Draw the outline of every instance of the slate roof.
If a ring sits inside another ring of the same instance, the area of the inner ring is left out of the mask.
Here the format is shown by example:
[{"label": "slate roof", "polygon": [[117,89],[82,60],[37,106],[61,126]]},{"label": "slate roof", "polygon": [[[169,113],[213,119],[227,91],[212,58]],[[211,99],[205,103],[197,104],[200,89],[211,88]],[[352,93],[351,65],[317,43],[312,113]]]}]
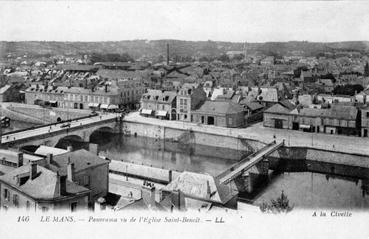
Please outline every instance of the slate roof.
[{"label": "slate roof", "polygon": [[[228,186],[222,185],[211,175],[189,172],[185,172],[181,173],[177,178],[170,183],[163,189],[170,191],[179,190],[185,194],[196,197],[211,200],[220,203],[224,204],[233,198],[232,192]],[[191,203],[193,199],[185,198],[187,208],[192,208]]]},{"label": "slate roof", "polygon": [[[52,171],[45,168],[41,166],[37,165],[37,176],[33,180],[29,179],[22,185],[17,185],[17,176],[29,174],[30,170],[30,165],[25,165],[14,170],[2,176],[0,176],[0,180],[16,188],[20,191],[30,196],[35,199],[52,199],[61,197],[59,189],[59,185],[57,181],[57,174]],[[66,182],[66,192],[68,196],[82,193],[86,193],[90,191],[90,190],[84,187],[78,185],[68,180]]]},{"label": "slate roof", "polygon": [[264,108],[264,106],[257,102],[247,102],[243,103],[246,107],[252,111],[253,111]]},{"label": "slate roof", "polygon": [[244,109],[242,106],[231,101],[205,101],[205,103],[197,110],[193,112],[195,112],[199,113],[214,114],[234,114],[239,113],[244,111]]},{"label": "slate roof", "polygon": [[338,119],[349,120],[356,120],[358,110],[355,106],[339,105],[332,105],[330,109],[319,109],[305,108],[301,109],[300,114],[301,115],[315,117],[326,117]]},{"label": "slate roof", "polygon": [[290,110],[294,109],[295,107],[296,109],[296,106],[288,100],[281,100],[283,101],[279,101],[279,105],[280,104]]},{"label": "slate roof", "polygon": [[290,110],[287,108],[279,104],[276,104],[264,111],[266,113],[279,113],[286,114],[290,113]]},{"label": "slate roof", "polygon": [[88,168],[97,166],[109,163],[109,161],[105,160],[94,154],[84,149],[80,149],[75,151],[57,155],[53,157],[53,163],[60,168],[58,170],[61,175],[66,175],[67,173],[67,166],[69,161],[74,164],[75,172],[76,172],[87,169]]}]

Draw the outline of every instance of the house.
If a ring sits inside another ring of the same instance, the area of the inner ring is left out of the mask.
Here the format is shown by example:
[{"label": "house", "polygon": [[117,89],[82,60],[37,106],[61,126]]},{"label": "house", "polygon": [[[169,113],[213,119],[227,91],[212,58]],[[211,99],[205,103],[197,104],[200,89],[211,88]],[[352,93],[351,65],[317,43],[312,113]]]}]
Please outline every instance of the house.
[{"label": "house", "polygon": [[355,135],[359,134],[359,120],[358,122],[359,113],[358,109],[354,106],[350,106],[337,104],[333,104],[330,109],[315,109],[305,108],[301,109],[298,117],[298,121],[299,127],[304,126],[308,132],[318,132],[332,134],[338,134]]},{"label": "house", "polygon": [[149,90],[148,93],[143,94],[141,100],[141,105],[140,114],[142,115],[154,117],[161,119],[176,120],[177,116],[177,112],[176,108],[177,106],[177,102],[176,98],[178,92],[172,91]]},{"label": "house", "polygon": [[2,176],[0,176],[0,208],[6,210],[9,208],[25,208],[29,210],[40,211],[45,211],[57,209],[69,209],[72,211],[88,209],[88,201],[90,193],[90,190],[73,182],[66,177],[68,176],[62,176],[55,172],[39,165],[35,163],[29,163],[31,164],[21,166]]},{"label": "house", "polygon": [[[177,203],[173,203],[176,205],[181,204],[178,208],[182,208],[199,210],[209,210],[213,206],[218,206],[231,208],[235,208],[237,204],[236,201],[236,196],[231,190],[228,186],[220,184],[213,176],[209,175],[190,172],[185,171],[179,175],[176,179],[171,182],[161,190],[163,195],[167,195],[167,192],[178,192],[174,195],[177,195]],[[163,202],[160,203],[163,205]]]},{"label": "house", "polygon": [[244,126],[244,122],[245,110],[242,106],[231,101],[206,101],[199,109],[192,112],[193,118],[193,122],[210,125],[225,127],[240,127]]},{"label": "house", "polygon": [[196,87],[193,85],[183,85],[183,87],[178,91],[177,98],[177,107],[176,105],[177,113],[177,120],[185,121],[189,121],[190,122],[192,118],[192,114],[191,114],[193,110],[197,110],[206,100],[207,99],[206,94],[202,88],[200,87]]},{"label": "house", "polygon": [[332,80],[333,79],[320,79],[315,83],[322,88],[325,93],[329,93],[333,92],[335,86]]},{"label": "house", "polygon": [[369,127],[369,107],[366,105],[365,105],[360,109],[361,111],[361,136],[364,137],[368,137]]},{"label": "house", "polygon": [[57,172],[61,175],[68,175],[68,179],[78,184],[79,185],[90,189],[89,201],[89,205],[92,206],[94,201],[96,201],[99,197],[103,197],[107,195],[108,191],[109,175],[109,161],[101,158],[95,154],[83,149],[64,153],[53,156],[54,155],[49,155],[47,167],[49,167],[53,170]]},{"label": "house", "polygon": [[325,109],[307,108],[303,108],[299,111],[296,109],[291,110],[285,107],[280,104],[276,104],[264,112],[264,120],[263,125],[266,127],[270,127],[284,129],[302,130],[308,132],[312,132],[334,134],[356,135],[360,135],[360,123],[361,119],[360,112],[355,106],[348,105],[334,104],[329,108]]},{"label": "house", "polygon": [[264,111],[263,118],[264,116],[263,123],[264,127],[270,127],[282,129],[292,129],[293,119],[294,114],[291,114],[292,110],[280,104],[276,104]]},{"label": "house", "polygon": [[302,69],[300,76],[301,81],[304,83],[313,83],[314,81],[313,75],[311,71],[303,71]]},{"label": "house", "polygon": [[0,88],[0,102],[14,102],[19,101],[20,97],[19,87],[17,87],[14,85],[12,85],[8,84]]}]

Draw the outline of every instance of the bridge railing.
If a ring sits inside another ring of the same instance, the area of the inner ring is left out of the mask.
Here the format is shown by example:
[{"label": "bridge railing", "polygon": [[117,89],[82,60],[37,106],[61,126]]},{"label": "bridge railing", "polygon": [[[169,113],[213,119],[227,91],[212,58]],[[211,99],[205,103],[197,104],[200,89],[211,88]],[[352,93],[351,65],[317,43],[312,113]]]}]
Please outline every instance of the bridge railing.
[{"label": "bridge railing", "polygon": [[37,129],[50,126],[54,126],[60,124],[66,123],[74,121],[81,120],[94,117],[98,116],[96,115],[87,115],[89,116],[84,116],[71,119],[59,121],[60,122],[51,123],[38,126],[28,127],[30,128],[21,129],[4,133],[1,135],[4,136],[12,134],[26,131],[31,130]]}]

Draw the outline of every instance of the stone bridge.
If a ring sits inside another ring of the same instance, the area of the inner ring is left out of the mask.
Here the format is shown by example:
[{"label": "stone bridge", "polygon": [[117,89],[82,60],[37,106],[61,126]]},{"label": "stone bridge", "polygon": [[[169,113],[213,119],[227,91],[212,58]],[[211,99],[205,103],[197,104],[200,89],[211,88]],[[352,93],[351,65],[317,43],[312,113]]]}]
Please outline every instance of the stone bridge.
[{"label": "stone bridge", "polygon": [[89,142],[92,134],[98,130],[113,133],[120,133],[122,129],[122,118],[116,114],[104,114],[101,115],[85,117],[55,124],[50,124],[38,127],[30,128],[22,130],[10,132],[5,134],[1,137],[1,144],[5,146],[20,148],[26,145],[41,145],[54,146],[62,139],[71,139]]}]

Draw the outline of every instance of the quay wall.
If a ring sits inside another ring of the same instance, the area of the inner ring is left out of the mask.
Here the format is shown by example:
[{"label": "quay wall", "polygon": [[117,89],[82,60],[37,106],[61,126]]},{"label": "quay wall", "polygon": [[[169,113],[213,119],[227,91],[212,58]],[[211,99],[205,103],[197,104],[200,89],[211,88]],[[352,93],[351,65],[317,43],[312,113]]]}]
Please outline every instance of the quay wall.
[{"label": "quay wall", "polygon": [[363,178],[369,178],[369,157],[365,155],[355,154],[349,154],[325,150],[302,147],[282,147],[268,156],[270,168],[285,171],[305,171],[325,173],[335,175]]},{"label": "quay wall", "polygon": [[216,134],[209,132],[205,132],[194,130],[186,130],[165,126],[135,122],[131,122],[124,121],[123,126],[123,132],[130,135],[148,137],[172,141],[176,141],[180,142],[184,144],[192,144],[210,146],[215,147],[219,147],[224,149],[228,149],[253,152],[265,146],[265,143],[256,140],[241,138],[243,137],[235,137],[231,135],[222,135]]},{"label": "quay wall", "polygon": [[73,109],[53,108],[44,108],[40,106],[35,105],[31,105],[16,103],[2,103],[2,115],[8,117],[12,120],[14,120],[39,124],[56,123],[59,117],[61,121],[64,120],[82,117],[87,116],[92,112],[89,110],[77,110]]},{"label": "quay wall", "polygon": [[[265,143],[257,140],[240,137],[235,137],[231,135],[217,134],[206,132],[206,129],[201,130],[193,129],[181,129],[159,125],[129,121],[123,122],[123,132],[127,134],[181,142],[184,144],[192,144],[217,147],[221,150],[226,150],[228,149],[254,152],[265,146]],[[329,172],[342,175],[352,175],[351,169],[356,172],[360,172],[360,175],[369,175],[369,157],[365,155],[343,153],[330,150],[317,149],[312,147],[290,147],[284,146],[269,156],[271,165],[275,167],[278,163],[282,163],[286,160],[298,162],[305,162],[306,170],[314,169],[316,171]]]}]

